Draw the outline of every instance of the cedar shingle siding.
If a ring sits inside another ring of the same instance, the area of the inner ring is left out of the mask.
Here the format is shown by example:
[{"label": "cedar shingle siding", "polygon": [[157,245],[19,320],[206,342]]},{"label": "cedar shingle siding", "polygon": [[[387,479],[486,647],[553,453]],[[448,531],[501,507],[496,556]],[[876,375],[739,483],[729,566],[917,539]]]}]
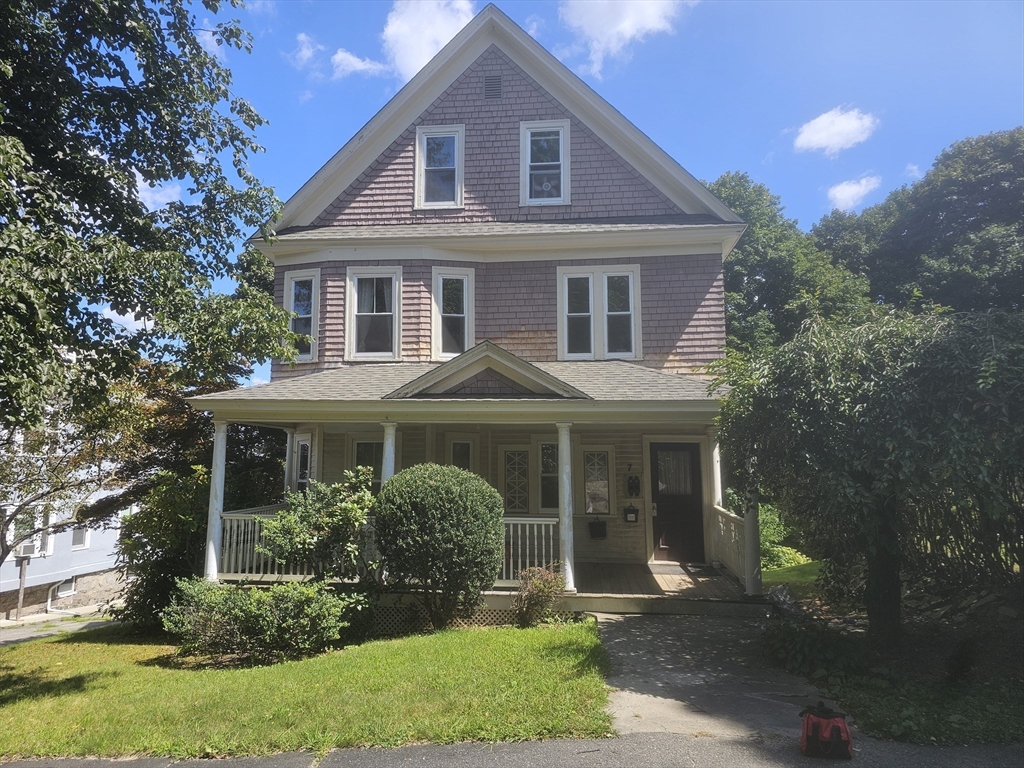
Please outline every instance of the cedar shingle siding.
[{"label": "cedar shingle siding", "polygon": [[[362,174],[313,222],[313,226],[422,223],[441,220],[455,222],[522,221],[678,214],[684,213],[507,57],[493,44]],[[571,119],[571,206],[519,207],[520,121]],[[460,124],[466,125],[464,210],[414,210],[414,159],[416,126]],[[484,96],[485,76],[501,75],[503,98],[486,100]]]},{"label": "cedar shingle siding", "polygon": [[319,267],[321,271],[319,362],[290,366],[273,363],[273,378],[298,375],[343,364],[345,337],[345,283],[347,266],[402,266],[402,360],[408,362],[429,361],[431,352],[431,266],[471,267],[475,269],[476,341],[489,340],[526,360],[540,362],[557,360],[557,266],[640,264],[643,365],[659,369],[688,371],[720,357],[725,340],[721,255],[670,256],[612,260],[563,260],[485,263],[414,260],[342,262],[334,261],[277,267],[277,301],[281,302],[286,271]]}]

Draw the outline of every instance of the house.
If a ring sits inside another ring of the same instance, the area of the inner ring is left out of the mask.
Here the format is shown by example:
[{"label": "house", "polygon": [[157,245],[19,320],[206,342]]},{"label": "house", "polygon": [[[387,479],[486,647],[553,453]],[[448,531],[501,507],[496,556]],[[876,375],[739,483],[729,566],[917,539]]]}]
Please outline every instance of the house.
[{"label": "house", "polygon": [[263,510],[222,510],[226,425],[232,421],[277,426],[287,433],[289,487],[301,489],[310,477],[333,482],[349,467],[371,465],[379,483],[403,467],[426,461],[453,464],[481,474],[505,499],[507,542],[503,582],[510,583],[521,566],[560,560],[570,594],[580,574],[616,564],[721,563],[742,578],[758,551],[744,548],[746,522],[723,509],[714,419],[719,407],[699,370],[723,354],[725,327],[722,263],[745,229],[738,217],[654,143],[493,5],[489,5],[417,74],[386,106],[286,203],[275,241],[256,243],[276,266],[276,299],[293,314],[293,330],[308,336],[294,364],[274,363],[268,384],[191,399],[193,406],[212,412],[216,426],[207,565],[209,579],[270,574],[251,548]]},{"label": "house", "polygon": [[[22,616],[41,613],[62,612],[77,608],[107,603],[119,596],[123,586],[117,566],[118,520],[102,528],[91,528],[83,525],[62,530],[56,533],[44,532],[22,543],[9,558],[0,565],[0,619],[14,619],[18,614],[19,592]],[[22,585],[22,568],[25,577]]]}]

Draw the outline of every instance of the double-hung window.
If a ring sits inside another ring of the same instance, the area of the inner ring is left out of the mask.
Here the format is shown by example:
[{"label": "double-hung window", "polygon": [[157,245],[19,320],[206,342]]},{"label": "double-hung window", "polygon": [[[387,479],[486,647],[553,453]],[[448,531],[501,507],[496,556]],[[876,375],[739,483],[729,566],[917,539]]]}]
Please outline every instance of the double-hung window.
[{"label": "double-hung window", "polygon": [[570,155],[569,120],[520,122],[520,205],[566,205],[570,203]]},{"label": "double-hung window", "polygon": [[539,458],[540,508],[542,512],[558,511],[559,507],[559,455],[557,443],[540,443]]},{"label": "double-hung window", "polygon": [[400,307],[401,299],[401,267],[349,267],[347,276],[346,321],[346,359],[397,360],[401,355],[400,341],[401,319]]},{"label": "double-hung window", "polygon": [[375,497],[380,490],[382,474],[384,445],[383,441],[366,441],[358,440],[354,442],[355,466],[364,466],[372,469],[371,491]]},{"label": "double-hung window", "polygon": [[416,161],[416,183],[415,206],[419,208],[459,208],[463,206],[464,144],[465,131],[463,124],[443,126],[417,126]]},{"label": "double-hung window", "polygon": [[467,269],[434,267],[433,271],[433,359],[447,359],[462,353],[475,344],[474,307],[474,269]]},{"label": "double-hung window", "polygon": [[558,267],[558,347],[560,359],[640,359],[639,266],[608,265],[608,266]]},{"label": "double-hung window", "polygon": [[290,330],[301,337],[296,343],[297,361],[315,361],[317,357],[317,328],[320,269],[289,272],[286,274],[285,287],[285,309],[291,313]]}]

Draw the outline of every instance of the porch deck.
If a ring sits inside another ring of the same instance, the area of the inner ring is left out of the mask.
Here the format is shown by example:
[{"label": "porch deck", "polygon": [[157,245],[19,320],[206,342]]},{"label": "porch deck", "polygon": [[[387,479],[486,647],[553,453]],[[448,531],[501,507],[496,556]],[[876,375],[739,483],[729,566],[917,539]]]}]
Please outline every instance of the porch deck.
[{"label": "porch deck", "polygon": [[672,564],[578,563],[575,568],[577,592],[588,595],[642,597],[658,596],[702,600],[743,600],[743,591],[738,583],[722,572],[710,566],[677,565]]}]

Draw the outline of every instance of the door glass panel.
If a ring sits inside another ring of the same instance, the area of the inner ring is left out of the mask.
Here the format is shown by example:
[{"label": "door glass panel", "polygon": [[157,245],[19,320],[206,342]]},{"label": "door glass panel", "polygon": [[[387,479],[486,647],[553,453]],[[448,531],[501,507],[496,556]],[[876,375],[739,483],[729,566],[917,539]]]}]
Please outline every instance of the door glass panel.
[{"label": "door glass panel", "polygon": [[609,474],[608,469],[608,453],[604,451],[585,451],[584,456],[584,474],[586,498],[586,514],[608,514],[610,510]]},{"label": "door glass panel", "polygon": [[693,493],[691,455],[689,451],[658,450],[657,454],[658,476],[658,487],[660,495],[689,495]]}]

